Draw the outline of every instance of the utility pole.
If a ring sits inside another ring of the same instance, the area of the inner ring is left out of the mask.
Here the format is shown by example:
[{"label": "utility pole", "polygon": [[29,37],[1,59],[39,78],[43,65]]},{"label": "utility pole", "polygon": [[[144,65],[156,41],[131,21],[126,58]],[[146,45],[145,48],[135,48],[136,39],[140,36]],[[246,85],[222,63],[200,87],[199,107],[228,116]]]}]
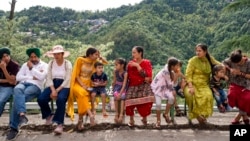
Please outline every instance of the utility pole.
[{"label": "utility pole", "polygon": [[12,31],[13,29],[14,24],[13,21],[14,23],[13,18],[14,20],[15,5],[17,1],[16,0],[12,0],[12,2],[10,2],[11,7],[10,14],[8,21],[8,33],[9,31],[8,35],[5,45],[9,47],[11,46],[11,39],[13,35]]},{"label": "utility pole", "polygon": [[15,5],[17,1],[15,0],[11,0],[13,1],[9,4],[11,4],[11,8],[10,13],[9,20],[12,20],[14,17]]}]

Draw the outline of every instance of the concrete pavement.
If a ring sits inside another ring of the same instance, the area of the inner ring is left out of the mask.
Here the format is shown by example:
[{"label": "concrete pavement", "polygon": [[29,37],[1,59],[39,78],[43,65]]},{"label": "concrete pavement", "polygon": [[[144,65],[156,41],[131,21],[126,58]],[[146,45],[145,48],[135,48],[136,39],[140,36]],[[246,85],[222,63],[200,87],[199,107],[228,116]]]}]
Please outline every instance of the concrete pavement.
[{"label": "concrete pavement", "polygon": [[[174,117],[176,125],[172,124],[166,124],[165,119],[161,118],[161,126],[160,130],[165,129],[187,129],[196,128],[208,130],[221,130],[228,131],[230,123],[233,118],[237,113],[238,112],[230,112],[224,113],[214,112],[212,117],[208,118],[209,125],[205,126],[199,126],[197,121],[193,119],[193,125],[188,124],[188,120],[186,116],[180,117]],[[85,126],[85,130],[91,129],[92,130],[107,130],[117,128],[131,128],[126,125],[129,121],[129,117],[127,115],[125,118],[124,124],[120,125],[118,125],[114,124],[114,112],[109,112],[109,116],[106,118],[103,117],[101,113],[97,113],[95,118],[97,122],[97,125],[93,127],[90,127],[89,122],[89,120],[86,120]],[[45,121],[41,119],[41,114],[27,114],[27,116],[29,120],[28,124],[21,128],[24,129],[32,131],[41,131],[45,130],[49,132],[53,130],[54,126],[46,126],[44,125]],[[157,114],[153,113],[148,117],[148,126],[144,127],[141,121],[141,119],[137,112],[135,115],[135,127],[133,128],[142,129],[155,129],[154,124],[156,121],[156,115]],[[68,118],[65,118],[65,122],[64,129],[65,132],[74,132],[75,130],[75,126],[77,122],[77,114],[75,114],[75,119],[76,120],[72,121]],[[9,115],[8,113],[4,113],[0,119],[0,130],[6,130],[8,129],[9,119]]]}]

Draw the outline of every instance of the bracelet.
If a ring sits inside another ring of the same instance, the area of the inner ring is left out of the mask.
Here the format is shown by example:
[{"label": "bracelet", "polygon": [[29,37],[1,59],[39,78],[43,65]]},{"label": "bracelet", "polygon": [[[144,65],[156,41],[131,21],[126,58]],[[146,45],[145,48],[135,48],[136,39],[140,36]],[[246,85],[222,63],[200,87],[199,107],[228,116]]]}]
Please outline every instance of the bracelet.
[{"label": "bracelet", "polygon": [[244,73],[242,71],[240,75],[244,77],[247,75]]}]

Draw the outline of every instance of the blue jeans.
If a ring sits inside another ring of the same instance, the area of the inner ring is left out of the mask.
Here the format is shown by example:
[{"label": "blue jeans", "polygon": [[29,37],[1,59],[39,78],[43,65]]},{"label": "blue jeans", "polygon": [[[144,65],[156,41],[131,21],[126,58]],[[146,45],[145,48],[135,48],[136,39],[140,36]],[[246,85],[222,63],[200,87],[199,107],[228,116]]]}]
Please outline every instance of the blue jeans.
[{"label": "blue jeans", "polygon": [[13,87],[6,87],[0,86],[0,117],[2,115],[6,102],[8,101],[13,93]]},{"label": "blue jeans", "polygon": [[19,121],[20,113],[26,113],[26,107],[25,102],[30,101],[38,97],[41,93],[41,89],[37,86],[33,84],[24,82],[25,83],[20,83],[14,88],[13,103],[13,107],[10,118],[10,127],[15,129],[18,130]]},{"label": "blue jeans", "polygon": [[219,92],[219,96],[214,93],[213,94],[217,104],[217,106],[219,106],[224,103],[227,99],[227,95],[223,89],[218,89],[217,91]]},{"label": "blue jeans", "polygon": [[[52,121],[58,124],[63,124],[64,122],[65,108],[66,104],[69,94],[69,88],[64,88],[60,90],[62,91],[57,92],[59,93],[58,94],[56,101],[57,108],[53,118]],[[48,88],[45,88],[41,95],[37,98],[39,99],[37,100],[41,110],[43,120],[44,119],[45,119],[51,115],[52,115],[52,113],[51,109],[49,105],[49,103],[52,99],[50,97],[51,91],[50,87],[46,87]],[[57,88],[62,84],[63,80],[64,79],[54,79],[53,82],[55,88]]]}]

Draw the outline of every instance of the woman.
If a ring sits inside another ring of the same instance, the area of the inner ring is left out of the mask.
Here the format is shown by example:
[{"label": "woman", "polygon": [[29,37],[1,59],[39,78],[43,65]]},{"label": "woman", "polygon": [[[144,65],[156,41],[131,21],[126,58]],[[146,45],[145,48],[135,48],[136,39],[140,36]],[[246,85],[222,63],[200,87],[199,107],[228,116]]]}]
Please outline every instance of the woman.
[{"label": "woman", "polygon": [[152,80],[152,66],[150,61],[146,59],[143,58],[143,48],[139,46],[135,46],[132,50],[132,54],[133,60],[131,60],[128,64],[128,71],[127,69],[129,85],[126,96],[125,104],[126,110],[126,115],[130,116],[130,121],[128,125],[133,127],[134,123],[134,110],[136,107],[138,112],[142,118],[141,122],[145,125],[147,125],[147,116],[151,114],[151,108],[154,101],[154,95],[151,89],[150,84]]},{"label": "woman", "polygon": [[239,109],[239,113],[236,116],[231,123],[234,124],[239,124],[242,116],[244,124],[249,124],[249,121],[248,116],[250,116],[250,103],[249,105],[250,99],[250,59],[245,56],[242,55],[242,51],[240,50],[236,50],[231,53],[230,58],[227,59],[223,61],[223,63],[226,67],[229,74],[229,84],[230,82],[228,97],[228,102],[231,107],[236,107]]},{"label": "woman", "polygon": [[203,44],[197,44],[195,50],[196,48],[196,56],[192,57],[188,62],[187,68],[186,71],[186,77],[187,85],[184,89],[184,93],[188,107],[188,116],[190,121],[195,118],[197,119],[200,124],[202,124],[206,123],[206,118],[207,118],[212,115],[213,111],[213,97],[212,92],[209,86],[209,82],[212,68],[212,66],[216,64],[221,64],[211,56],[209,54],[207,48],[207,46]]},{"label": "woman", "polygon": [[[56,129],[54,131],[55,133],[60,134],[63,132],[64,116],[65,112],[65,108],[69,93],[70,81],[71,74],[72,70],[72,66],[71,62],[63,58],[69,56],[69,52],[63,50],[65,49],[60,45],[57,45],[53,47],[52,51],[47,52],[46,55],[53,58],[54,59],[50,61],[48,65],[48,72],[46,80],[46,87],[42,93],[38,98],[38,103],[41,109],[43,119],[46,119],[46,123],[44,123],[48,125],[53,123],[51,122],[54,122],[58,124]],[[48,103],[52,100],[56,100],[57,109],[56,110],[55,114],[53,114]]]},{"label": "woman", "polygon": [[95,121],[94,116],[91,111],[91,106],[89,102],[90,100],[90,91],[89,91],[91,87],[91,75],[95,72],[95,68],[94,65],[96,62],[98,57],[98,53],[97,49],[91,47],[89,48],[88,48],[86,52],[86,56],[80,57],[78,57],[75,63],[72,74],[70,87],[71,87],[70,91],[70,95],[68,99],[68,102],[67,113],[71,118],[73,121],[74,117],[74,109],[73,105],[74,99],[76,99],[78,107],[78,120],[77,129],[82,131],[84,127],[83,122],[83,116],[87,114],[88,114],[90,118],[90,123],[92,127],[95,123]]}]

